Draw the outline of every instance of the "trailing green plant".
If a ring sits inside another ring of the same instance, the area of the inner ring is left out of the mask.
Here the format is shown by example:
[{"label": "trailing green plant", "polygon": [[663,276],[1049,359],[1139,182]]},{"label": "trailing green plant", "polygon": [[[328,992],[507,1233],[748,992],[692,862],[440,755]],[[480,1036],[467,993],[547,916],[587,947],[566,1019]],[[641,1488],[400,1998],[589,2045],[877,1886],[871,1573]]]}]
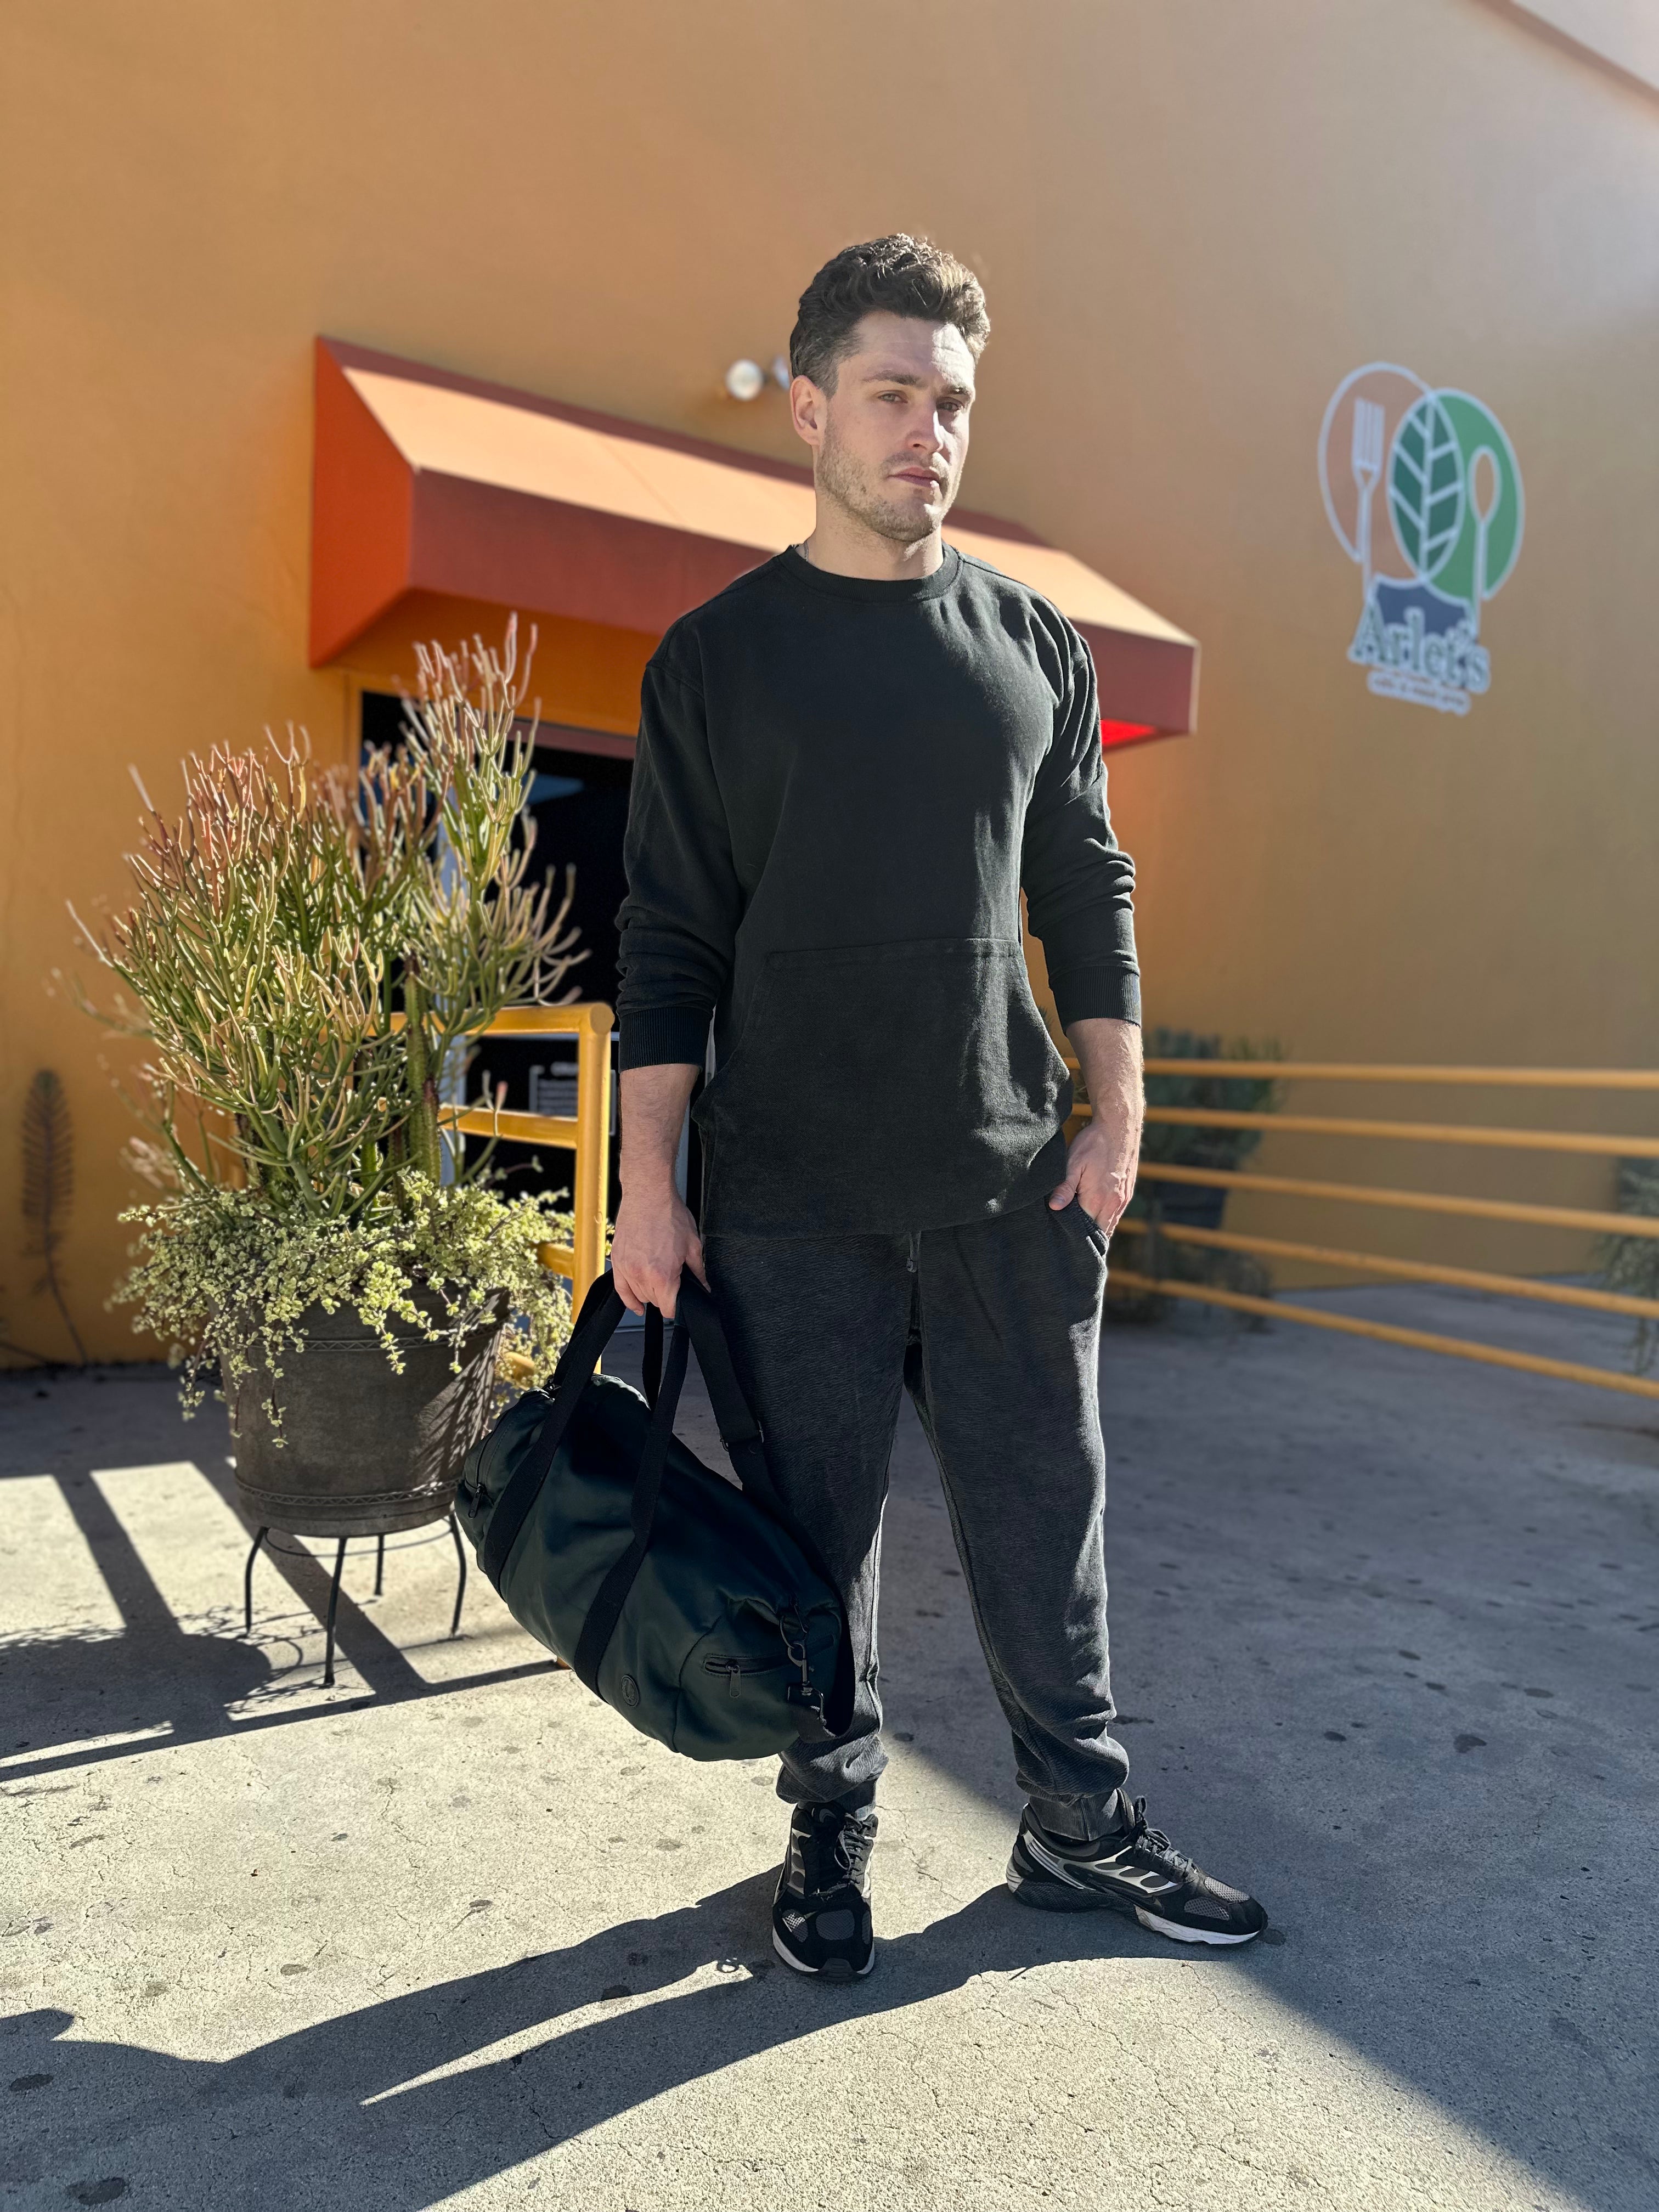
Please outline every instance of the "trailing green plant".
[{"label": "trailing green plant", "polygon": [[525,805],[532,773],[533,719],[522,716],[530,671],[518,672],[515,622],[502,649],[422,647],[401,746],[370,750],[356,769],[316,769],[303,732],[240,754],[219,748],[185,763],[185,809],[174,823],[147,799],[131,908],[84,940],[121,988],[113,1012],[90,1011],[149,1046],[141,1077],[150,1134],[134,1146],[135,1164],[167,1194],[126,1217],[140,1228],[136,1267],[117,1295],[185,1364],[187,1396],[215,1360],[232,1381],[303,1346],[296,1318],[312,1303],[354,1308],[397,1364],[392,1319],[459,1346],[504,1298],[518,1312],[534,1380],[546,1372],[568,1323],[568,1297],[534,1261],[534,1248],[568,1224],[544,1199],[507,1200],[489,1188],[490,1146],[468,1149],[457,1126],[469,1039],[511,1005],[552,1003],[580,952],[566,923],[574,873],[567,869],[562,902],[526,880],[535,829]]},{"label": "trailing green plant", "polygon": [[[181,1394],[187,1413],[200,1406],[216,1370],[233,1397],[239,1382],[262,1369],[274,1382],[305,1343],[301,1321],[309,1308],[353,1310],[377,1336],[394,1370],[404,1365],[394,1323],[454,1347],[498,1320],[503,1302],[513,1316],[507,1347],[530,1364],[518,1372],[526,1387],[538,1387],[550,1373],[569,1332],[569,1298],[537,1257],[540,1244],[570,1242],[572,1218],[544,1194],[508,1200],[479,1183],[441,1185],[412,1169],[398,1177],[394,1202],[356,1220],[302,1211],[278,1213],[252,1188],[191,1188],[122,1214],[139,1230],[133,1268],[112,1299],[136,1308],[134,1327],[161,1339],[182,1371]],[[274,1401],[269,1413],[280,1442],[280,1419]]]},{"label": "trailing green plant", "polygon": [[[1612,1234],[1601,1240],[1597,1249],[1602,1287],[1624,1295],[1659,1301],[1659,1239],[1630,1235]],[[1659,1216],[1659,1164],[1626,1159],[1620,1163],[1618,1210],[1632,1215]],[[1638,1376],[1650,1371],[1659,1353],[1659,1326],[1648,1317],[1638,1317],[1630,1351],[1631,1370]]]}]

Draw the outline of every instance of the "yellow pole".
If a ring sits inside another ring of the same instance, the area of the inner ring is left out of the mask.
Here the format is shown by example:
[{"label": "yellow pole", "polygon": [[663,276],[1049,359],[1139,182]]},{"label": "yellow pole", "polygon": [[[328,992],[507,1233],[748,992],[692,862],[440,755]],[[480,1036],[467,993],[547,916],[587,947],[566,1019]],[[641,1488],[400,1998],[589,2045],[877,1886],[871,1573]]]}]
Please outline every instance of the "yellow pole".
[{"label": "yellow pole", "polygon": [[1559,1379],[1585,1383],[1649,1399],[1659,1399],[1659,1382],[1571,1362],[1555,1360],[1433,1334],[1212,1288],[1152,1278],[1115,1267],[1110,1279],[1120,1285],[1372,1339]]},{"label": "yellow pole", "polygon": [[1200,1168],[1143,1163],[1138,1171],[1142,1182],[1171,1182],[1324,1199],[1469,1217],[1527,1223],[1535,1225],[1589,1231],[1602,1234],[1659,1238],[1659,1216],[1624,1214],[1514,1201],[1455,1198],[1448,1195]]},{"label": "yellow pole", "polygon": [[578,1310],[591,1285],[604,1270],[606,1255],[611,1074],[610,1042],[613,1016],[608,1006],[592,1004],[582,1009],[588,1019],[579,1034],[576,1168],[574,1191],[573,1301]]},{"label": "yellow pole", "polygon": [[[1217,1109],[1147,1106],[1144,1116],[1148,1124],[1230,1129],[1261,1128],[1264,1132],[1343,1135],[1514,1149],[1530,1149],[1590,1155],[1659,1158],[1659,1138],[1503,1128],[1478,1125],[1418,1123],[1340,1116],[1315,1116],[1255,1110],[1226,1111]],[[1081,1121],[1092,1118],[1092,1108],[1086,1100],[1074,1102],[1069,1119]]]},{"label": "yellow pole", "polygon": [[1276,1130],[1290,1133],[1348,1135],[1389,1139],[1659,1159],[1659,1138],[1531,1130],[1473,1125],[1422,1123],[1346,1117],[1149,1106],[1145,1115],[1149,1123],[1198,1127]]},{"label": "yellow pole", "polygon": [[[1275,1238],[1159,1224],[1157,1234],[1161,1240],[1211,1249],[1302,1261],[1343,1270],[1355,1270],[1401,1279],[1429,1282],[1659,1322],[1659,1301],[1569,1285],[1423,1261],[1414,1261]],[[1151,1235],[1152,1225],[1143,1219],[1120,1221],[1115,1236]]]},{"label": "yellow pole", "polygon": [[608,1217],[611,1083],[610,1040],[615,1018],[611,1007],[599,1001],[552,1007],[529,1006],[505,1009],[482,1035],[526,1036],[549,1035],[574,1036],[577,1042],[577,1113],[575,1118],[477,1109],[448,1109],[444,1123],[464,1133],[558,1147],[575,1152],[573,1244],[543,1244],[538,1255],[547,1270],[571,1279],[575,1308],[605,1265]]},{"label": "yellow pole", "polygon": [[469,1109],[449,1118],[447,1123],[464,1132],[528,1144],[540,1144],[574,1151],[580,1149],[580,1119],[492,1109]]},{"label": "yellow pole", "polygon": [[[1659,1091],[1659,1071],[1548,1069],[1275,1061],[1202,1060],[1153,1057],[1145,1062],[1147,1074],[1207,1079],[1215,1076],[1289,1080],[1349,1081],[1639,1091]],[[1078,1063],[1067,1059],[1075,1073]]]}]

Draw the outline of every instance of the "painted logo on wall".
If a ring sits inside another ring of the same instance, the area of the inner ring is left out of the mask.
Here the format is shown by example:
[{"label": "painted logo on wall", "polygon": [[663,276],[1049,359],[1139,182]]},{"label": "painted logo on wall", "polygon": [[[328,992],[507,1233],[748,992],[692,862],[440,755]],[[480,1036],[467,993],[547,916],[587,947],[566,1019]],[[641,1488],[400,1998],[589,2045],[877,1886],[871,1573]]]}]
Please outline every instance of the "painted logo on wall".
[{"label": "painted logo on wall", "polygon": [[1483,611],[1512,572],[1521,548],[1524,513],[1521,477],[1510,439],[1492,411],[1465,392],[1430,386],[1410,370],[1376,362],[1355,370],[1340,384],[1327,409],[1320,438],[1319,471],[1326,512],[1336,538],[1362,573],[1362,611],[1346,657],[1366,670],[1371,692],[1461,714],[1492,684],[1492,657],[1481,637]]}]

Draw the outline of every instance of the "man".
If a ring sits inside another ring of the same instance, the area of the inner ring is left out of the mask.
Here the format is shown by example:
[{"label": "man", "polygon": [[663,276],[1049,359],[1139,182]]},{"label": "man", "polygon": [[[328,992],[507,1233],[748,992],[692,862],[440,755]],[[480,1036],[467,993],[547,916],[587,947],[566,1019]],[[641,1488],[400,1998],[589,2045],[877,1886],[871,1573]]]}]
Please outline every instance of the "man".
[{"label": "man", "polygon": [[[778,1485],[845,1594],[859,1687],[849,1732],[786,1753],[778,1792],[795,1809],[773,1914],[776,1951],[799,1972],[848,1980],[873,1966],[869,1866],[882,1766],[876,1624],[881,1519],[902,1384],[909,1389],[938,1460],[978,1630],[1029,1800],[1006,1875],[1017,1899],[1053,1910],[1116,1909],[1179,1941],[1240,1944],[1267,1924],[1261,1907],[1179,1856],[1123,1789],[1128,1760],[1110,1732],[1097,1350],[1108,1239],[1133,1189],[1141,1113],[1138,978],[1131,915],[1133,870],[1109,825],[1093,666],[1077,632],[1036,592],[942,544],[962,473],[988,313],[974,274],[930,244],[896,234],[838,253],[803,295],[791,346],[793,423],[814,455],[814,532],[672,627],[645,672],[622,911],[622,1190],[611,1267],[627,1304],[672,1311],[685,1267],[715,1291]],[[1022,952],[1021,890],[1095,1113],[1066,1152],[1071,1083],[1031,996]],[[678,1139],[714,1020],[717,1072],[696,1107],[706,1160],[702,1237],[673,1182]]]}]

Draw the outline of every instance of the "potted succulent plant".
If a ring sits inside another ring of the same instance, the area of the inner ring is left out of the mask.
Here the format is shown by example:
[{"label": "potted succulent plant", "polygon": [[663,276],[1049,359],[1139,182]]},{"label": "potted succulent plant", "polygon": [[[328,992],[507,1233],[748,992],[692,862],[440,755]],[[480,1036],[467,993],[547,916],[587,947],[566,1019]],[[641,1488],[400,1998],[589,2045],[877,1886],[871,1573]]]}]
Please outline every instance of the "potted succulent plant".
[{"label": "potted succulent plant", "polygon": [[568,1299],[536,1257],[568,1224],[544,1196],[506,1198],[490,1187],[488,1147],[468,1150],[454,1124],[470,1037],[509,1005],[550,1001],[579,954],[550,891],[526,881],[532,828],[523,805],[532,761],[512,626],[503,651],[423,649],[401,746],[368,752],[356,769],[315,769],[303,734],[186,761],[183,814],[173,822],[147,799],[130,909],[85,940],[122,988],[104,1018],[148,1042],[136,1163],[163,1194],[123,1217],[137,1225],[134,1268],[115,1295],[182,1364],[187,1411],[216,1369],[232,1414],[239,1489],[254,1521],[308,1534],[372,1534],[417,1525],[447,1513],[461,1459],[491,1418],[501,1341],[509,1330],[534,1382],[548,1372],[568,1330]]}]

